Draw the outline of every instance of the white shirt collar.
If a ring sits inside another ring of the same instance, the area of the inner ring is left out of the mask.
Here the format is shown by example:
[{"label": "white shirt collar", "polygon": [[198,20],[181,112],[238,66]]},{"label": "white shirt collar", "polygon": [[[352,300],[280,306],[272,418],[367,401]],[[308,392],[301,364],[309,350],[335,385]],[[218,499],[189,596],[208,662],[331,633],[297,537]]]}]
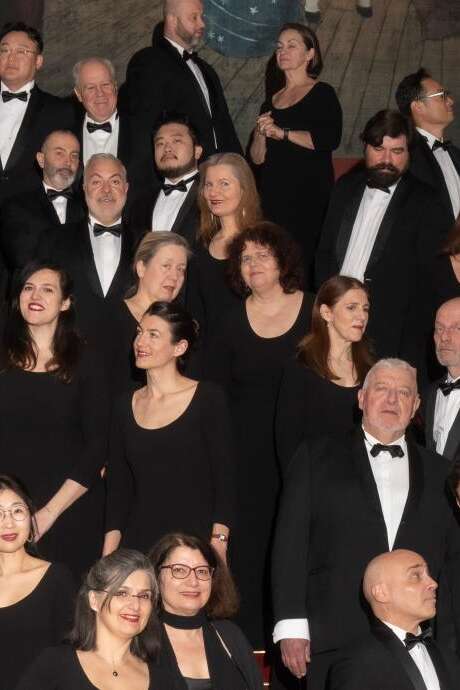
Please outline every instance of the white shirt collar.
[{"label": "white shirt collar", "polygon": [[112,223],[108,225],[104,223],[102,223],[96,219],[90,214],[89,215],[89,223],[92,230],[95,223],[97,223],[103,225],[105,225],[105,227],[111,227],[119,224],[123,222],[121,217]]},{"label": "white shirt collar", "polygon": [[[407,634],[407,633],[408,632],[388,622],[385,621],[381,621],[388,627],[389,627],[400,640],[403,644]],[[419,625],[416,633],[418,636],[421,632],[421,629]]]},{"label": "white shirt collar", "polygon": [[432,149],[433,145],[436,141],[443,141],[443,138],[440,139],[429,132],[421,128],[417,127],[417,131],[425,138],[426,138],[428,146]]},{"label": "white shirt collar", "polygon": [[190,179],[198,173],[198,169],[196,167],[194,170],[184,175],[179,179],[174,182],[169,178],[164,178],[164,182],[168,184],[177,184],[183,181],[187,183],[191,180]]},{"label": "white shirt collar", "polygon": [[0,83],[0,88],[2,92],[4,91],[8,91],[12,93],[19,93],[25,91],[30,95],[31,90],[33,89],[35,84],[34,80],[33,80],[20,87],[19,89],[13,90],[6,86],[2,80]]},{"label": "white shirt collar", "polygon": [[167,36],[165,34],[164,37],[180,54],[182,58],[184,52],[186,49],[182,46]]},{"label": "white shirt collar", "polygon": [[[112,126],[112,128],[115,122],[118,118],[118,113],[117,108],[112,115],[108,119],[103,121],[104,122],[110,122]],[[84,126],[88,122],[90,122],[96,124],[100,124],[102,123],[96,121],[92,118],[86,112]]]},{"label": "white shirt collar", "polygon": [[[363,426],[363,430],[366,444],[371,447],[376,444],[382,444],[382,441],[372,436]],[[400,445],[406,453],[407,446],[405,438],[405,435],[404,435],[394,441],[390,444],[383,444],[386,445]]]}]

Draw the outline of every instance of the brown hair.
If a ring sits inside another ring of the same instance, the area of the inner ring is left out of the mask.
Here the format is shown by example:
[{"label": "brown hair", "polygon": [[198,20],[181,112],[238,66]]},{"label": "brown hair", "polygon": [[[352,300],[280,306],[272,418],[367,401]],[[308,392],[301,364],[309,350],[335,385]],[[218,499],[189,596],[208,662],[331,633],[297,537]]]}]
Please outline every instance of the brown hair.
[{"label": "brown hair", "polygon": [[396,138],[403,135],[406,137],[408,148],[412,143],[414,135],[414,128],[412,122],[398,111],[387,109],[379,111],[367,121],[363,131],[359,136],[364,145],[369,145],[376,147],[381,145],[384,137]]},{"label": "brown hair", "polygon": [[231,286],[241,296],[248,294],[248,289],[241,276],[241,258],[247,242],[253,242],[269,249],[276,260],[280,272],[279,281],[284,293],[292,293],[303,288],[303,269],[301,255],[298,245],[282,227],[267,221],[262,221],[243,230],[231,243],[228,249],[228,273]]},{"label": "brown hair", "polygon": [[306,50],[314,49],[314,57],[308,64],[306,68],[306,74],[313,78],[317,78],[321,72],[323,67],[323,62],[319,42],[315,32],[310,28],[302,24],[292,22],[294,23],[285,23],[281,28],[279,32],[278,37],[285,31],[290,30],[296,31],[301,37],[304,43]]},{"label": "brown hair", "polygon": [[158,541],[150,551],[148,555],[153,565],[157,579],[160,583],[161,567],[174,549],[183,546],[199,551],[208,565],[214,569],[212,580],[210,597],[206,605],[206,613],[210,619],[219,619],[232,617],[237,613],[239,605],[238,596],[234,582],[229,570],[208,542],[197,536],[178,532],[167,534]]},{"label": "brown hair", "polygon": [[460,215],[446,237],[446,238],[441,247],[440,253],[441,255],[454,256],[460,253]]},{"label": "brown hair", "polygon": [[227,165],[231,167],[233,173],[240,183],[242,191],[242,197],[237,213],[237,223],[240,230],[257,222],[262,218],[259,198],[253,174],[248,164],[243,157],[235,153],[223,153],[213,155],[200,165],[200,181],[198,193],[198,202],[200,213],[200,227],[198,235],[207,246],[220,229],[220,221],[210,210],[203,194],[207,171],[211,167],[218,165]]},{"label": "brown hair", "polygon": [[[346,292],[352,289],[362,289],[368,296],[368,290],[362,282],[352,277],[338,275],[332,277],[323,283],[318,292],[313,306],[310,331],[300,342],[298,348],[298,357],[300,361],[320,376],[332,381],[338,378],[331,370],[328,361],[330,346],[330,339],[326,323],[320,313],[320,307],[324,304],[332,308]],[[356,370],[358,382],[362,383],[374,360],[366,337],[364,336],[359,342],[352,343],[351,347],[353,362]]]}]

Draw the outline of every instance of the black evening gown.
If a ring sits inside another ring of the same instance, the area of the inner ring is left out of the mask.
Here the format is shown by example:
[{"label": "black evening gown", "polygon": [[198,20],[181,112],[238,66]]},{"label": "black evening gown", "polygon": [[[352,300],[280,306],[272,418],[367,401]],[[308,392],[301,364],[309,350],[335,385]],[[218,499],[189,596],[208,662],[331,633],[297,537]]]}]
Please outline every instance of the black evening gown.
[{"label": "black evening gown", "polygon": [[248,320],[245,303],[240,304],[228,314],[210,349],[207,373],[209,378],[223,384],[228,391],[237,440],[238,453],[237,470],[237,525],[231,537],[231,564],[241,595],[241,604],[238,622],[255,649],[265,649],[265,636],[272,624],[269,607],[269,592],[267,580],[269,549],[280,484],[280,473],[275,451],[274,426],[276,404],[283,367],[295,355],[297,344],[309,329],[313,299],[309,293],[305,293],[299,314],[293,326],[280,337],[262,338],[254,332]]},{"label": "black evening gown", "polygon": [[276,412],[276,439],[278,456],[283,470],[284,471],[300,443],[309,435],[337,435],[342,436],[350,432],[359,421],[360,413],[358,406],[357,395],[360,386],[346,387],[338,385],[327,379],[320,376],[296,359],[286,365],[281,383]]},{"label": "black evening gown", "polygon": [[107,531],[118,529],[122,532],[122,546],[146,552],[163,535],[172,531],[193,532],[209,540],[214,521],[232,527],[234,520],[234,451],[230,417],[223,390],[211,383],[201,382],[197,387],[189,406],[174,422],[157,429],[146,429],[139,426],[135,420],[132,407],[132,393],[121,396],[115,407],[112,426],[108,480]]},{"label": "black evening gown", "polygon": [[264,214],[266,218],[286,228],[303,249],[307,280],[334,182],[332,151],[339,147],[342,133],[342,111],[334,89],[325,82],[317,82],[305,97],[290,107],[278,109],[269,101],[262,103],[261,112],[271,111],[275,123],[278,127],[310,132],[315,148],[311,150],[288,141],[280,141],[268,138],[265,160],[259,170],[259,186]]},{"label": "black evening gown", "polygon": [[435,258],[431,268],[432,291],[433,299],[433,310],[436,311],[444,302],[454,298],[460,297],[460,284],[454,272],[449,256],[442,255]]},{"label": "black evening gown", "polygon": [[74,580],[69,570],[62,564],[53,563],[48,568],[40,581],[32,592],[15,604],[0,608],[0,636],[1,640],[0,651],[0,690],[13,690],[22,674],[45,648],[60,643],[69,632],[73,619],[75,588]]},{"label": "black evening gown", "polygon": [[39,554],[48,560],[62,562],[69,566],[78,578],[101,554],[103,538],[105,490],[101,472],[106,460],[109,417],[109,401],[106,389],[106,377],[101,363],[85,348],[71,383],[63,383],[52,372],[37,373],[14,368],[0,372],[0,422],[1,472],[18,477],[25,484],[37,508],[42,508],[68,478],[90,489],[59,517],[51,528],[38,543]]},{"label": "black evening gown", "polygon": [[[20,680],[15,690],[99,690],[90,681],[83,669],[74,648],[67,645],[50,647],[43,651]],[[169,679],[153,662],[149,667],[149,681],[148,690],[173,690],[173,686]],[[122,684],[122,690],[127,690],[127,686]]]},{"label": "black evening gown", "polygon": [[145,372],[137,368],[135,364],[133,345],[137,332],[138,322],[132,314],[124,301],[110,305],[110,317],[114,334],[113,357],[113,367],[110,373],[111,377],[111,386],[115,396],[116,397],[134,387],[140,387],[145,384]]}]

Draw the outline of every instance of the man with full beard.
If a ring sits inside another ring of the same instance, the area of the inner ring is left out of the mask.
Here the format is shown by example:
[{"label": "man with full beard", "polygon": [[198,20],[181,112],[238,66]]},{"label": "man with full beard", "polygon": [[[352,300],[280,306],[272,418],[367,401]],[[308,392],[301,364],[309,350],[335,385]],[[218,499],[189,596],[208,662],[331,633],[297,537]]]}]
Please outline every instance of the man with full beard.
[{"label": "man with full beard", "polygon": [[157,174],[163,180],[160,189],[144,193],[133,200],[128,217],[129,224],[137,236],[141,236],[146,230],[175,232],[183,236],[193,245],[199,224],[199,214],[197,202],[198,178],[198,163],[202,154],[202,148],[198,140],[197,132],[186,115],[175,113],[165,113],[154,127],[153,138],[154,157]]},{"label": "man with full beard", "polygon": [[13,196],[4,203],[1,214],[1,230],[0,239],[2,255],[10,275],[36,256],[37,248],[46,244],[46,237],[56,228],[63,232],[67,224],[78,222],[84,216],[82,197],[74,190],[74,182],[79,166],[80,146],[78,140],[71,131],[57,130],[47,136],[35,157],[39,167],[42,171],[43,177],[42,186],[23,193],[19,196]]},{"label": "man with full beard", "polygon": [[429,264],[436,254],[442,239],[450,225],[449,215],[436,198],[433,190],[412,176],[408,170],[413,132],[411,123],[398,112],[383,110],[374,115],[367,123],[361,136],[364,146],[364,165],[349,172],[339,180],[332,195],[316,258],[316,280],[318,285],[336,273],[352,276],[364,282],[369,290],[371,309],[367,332],[379,357],[402,357],[417,367],[423,380],[425,372],[425,345],[432,323],[429,282],[427,274]]}]

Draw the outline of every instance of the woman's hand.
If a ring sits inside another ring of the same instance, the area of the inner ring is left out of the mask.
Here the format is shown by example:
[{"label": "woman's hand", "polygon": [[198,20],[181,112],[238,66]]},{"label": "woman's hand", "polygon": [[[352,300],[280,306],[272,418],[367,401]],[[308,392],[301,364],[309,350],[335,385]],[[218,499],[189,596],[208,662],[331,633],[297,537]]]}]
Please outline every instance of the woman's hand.
[{"label": "woman's hand", "polygon": [[56,520],[58,516],[54,514],[45,506],[34,514],[34,519],[37,529],[37,533],[35,538],[35,542],[39,541],[39,540],[52,526]]},{"label": "woman's hand", "polygon": [[265,135],[267,138],[271,138],[279,141],[284,139],[285,135],[285,130],[280,127],[274,124],[272,124],[265,129]]},{"label": "woman's hand", "polygon": [[271,114],[271,110],[267,112],[262,114],[257,118],[256,125],[256,132],[262,136],[266,136],[266,132],[268,128],[272,127],[274,125],[274,121]]},{"label": "woman's hand", "polygon": [[215,538],[211,538],[211,544],[217,554],[225,565],[227,565],[227,543],[219,540]]}]

